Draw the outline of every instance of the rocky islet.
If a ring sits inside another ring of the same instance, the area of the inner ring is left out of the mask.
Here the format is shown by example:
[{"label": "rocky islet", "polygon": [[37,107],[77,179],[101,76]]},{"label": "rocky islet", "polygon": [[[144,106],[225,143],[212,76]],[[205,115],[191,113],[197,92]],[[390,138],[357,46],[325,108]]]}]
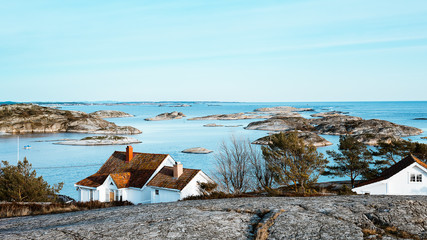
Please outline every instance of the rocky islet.
[{"label": "rocky islet", "polygon": [[98,117],[95,117],[83,112],[62,110],[31,104],[15,104],[11,105],[4,105],[0,106],[0,132],[17,134],[32,133],[56,133],[60,132],[77,133],[115,134],[138,134],[142,131],[130,126],[118,126],[115,124]]}]

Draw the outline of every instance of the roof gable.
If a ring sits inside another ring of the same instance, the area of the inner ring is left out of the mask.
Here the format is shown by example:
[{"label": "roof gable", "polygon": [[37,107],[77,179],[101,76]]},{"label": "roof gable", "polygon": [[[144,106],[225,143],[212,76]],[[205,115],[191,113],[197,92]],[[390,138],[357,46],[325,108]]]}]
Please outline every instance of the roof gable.
[{"label": "roof gable", "polygon": [[134,156],[130,162],[126,162],[126,152],[115,151],[96,173],[76,183],[76,185],[95,187],[101,186],[106,179],[110,174],[118,188],[129,187],[134,187],[139,188],[143,187],[163,161],[169,156],[166,154],[159,154],[141,153],[133,152]]},{"label": "roof gable", "polygon": [[125,172],[121,173],[116,173],[110,174],[110,175],[117,187],[118,188],[125,188],[129,187],[129,185],[131,177],[131,173],[129,172]]},{"label": "roof gable", "polygon": [[380,176],[374,179],[368,180],[361,183],[355,187],[359,187],[377,182],[387,179],[388,179],[403,170],[408,167],[413,163],[417,163],[423,167],[425,172],[427,172],[427,164],[423,162],[412,154],[409,155],[390,167],[382,172]]},{"label": "roof gable", "polygon": [[147,186],[159,187],[164,188],[174,189],[181,190],[187,186],[187,185],[201,170],[197,169],[193,169],[183,168],[183,172],[180,177],[176,179],[176,178],[173,177],[173,167],[164,166],[158,173],[157,173],[153,179],[151,179]]}]

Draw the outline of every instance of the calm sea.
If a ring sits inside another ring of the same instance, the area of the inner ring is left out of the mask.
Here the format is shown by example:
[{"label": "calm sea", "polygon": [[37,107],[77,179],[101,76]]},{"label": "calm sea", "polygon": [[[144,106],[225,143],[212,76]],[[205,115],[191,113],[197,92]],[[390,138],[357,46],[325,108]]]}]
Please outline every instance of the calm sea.
[{"label": "calm sea", "polygon": [[[427,120],[412,120],[416,118],[427,118],[427,102],[319,102],[313,103],[309,102],[293,103],[190,103],[192,107],[174,107],[154,105],[88,105],[60,106],[65,110],[76,110],[88,113],[99,110],[114,110],[123,111],[136,116],[132,118],[126,118],[106,119],[120,125],[126,125],[133,126],[143,131],[142,135],[132,135],[143,143],[133,145],[135,152],[162,153],[170,154],[175,160],[183,163],[184,167],[201,169],[210,175],[214,168],[214,154],[201,155],[180,153],[184,149],[194,147],[203,147],[216,151],[222,141],[226,141],[232,136],[248,138],[252,141],[268,134],[264,131],[248,130],[242,128],[254,120],[220,121],[187,121],[186,118],[177,120],[152,122],[144,121],[144,118],[152,117],[164,112],[181,111],[189,118],[214,114],[249,112],[261,107],[283,106],[306,107],[312,108],[317,112],[332,111],[332,110],[348,112],[352,115],[368,119],[376,118],[420,128],[425,132],[421,135],[410,137],[413,141],[426,142],[419,137],[427,136]],[[19,135],[19,159],[27,158],[39,174],[51,184],[64,181],[64,187],[61,193],[77,199],[77,192],[73,184],[78,181],[96,172],[114,151],[124,151],[126,146],[69,146],[52,144],[51,140],[67,138],[78,139],[92,135],[86,134],[57,133],[59,134],[37,134]],[[0,136],[0,160],[5,160],[15,164],[18,156],[18,141],[17,136]],[[331,146],[318,148],[320,152],[337,149],[338,136],[322,136],[335,144]],[[202,127],[208,123],[213,123],[225,125],[242,125],[238,127]],[[31,145],[32,149],[24,150],[23,145]],[[327,181],[332,180],[323,176],[319,181]],[[314,112],[307,112],[302,114],[305,118]]]}]

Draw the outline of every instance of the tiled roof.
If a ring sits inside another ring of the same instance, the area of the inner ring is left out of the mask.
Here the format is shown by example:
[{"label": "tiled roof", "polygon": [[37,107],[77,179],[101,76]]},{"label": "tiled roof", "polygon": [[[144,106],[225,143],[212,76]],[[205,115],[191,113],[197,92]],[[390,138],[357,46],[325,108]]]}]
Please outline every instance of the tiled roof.
[{"label": "tiled roof", "polygon": [[126,152],[115,151],[103,165],[98,172],[76,183],[78,185],[92,187],[97,187],[103,184],[108,175],[112,174],[113,179],[120,189],[122,187],[120,186],[142,188],[145,184],[155,171],[168,155],[166,154],[157,154],[141,153],[133,152],[133,158],[130,162],[126,163]]},{"label": "tiled roof", "polygon": [[159,171],[153,179],[151,179],[147,186],[151,186],[165,188],[181,190],[195,177],[200,170],[198,169],[189,169],[185,168],[184,167],[183,172],[179,178],[175,179],[173,176],[173,167],[164,166],[160,171]]},{"label": "tiled roof", "polygon": [[355,187],[359,187],[377,182],[387,179],[391,177],[407,167],[416,162],[426,169],[427,169],[427,164],[411,154],[406,157],[389,168],[383,171],[381,175],[378,177],[374,179],[369,180],[362,182]]},{"label": "tiled roof", "polygon": [[109,175],[112,177],[112,178],[118,189],[119,188],[125,188],[129,186],[129,181],[131,177],[131,173],[129,172],[125,172],[123,173],[114,173]]}]

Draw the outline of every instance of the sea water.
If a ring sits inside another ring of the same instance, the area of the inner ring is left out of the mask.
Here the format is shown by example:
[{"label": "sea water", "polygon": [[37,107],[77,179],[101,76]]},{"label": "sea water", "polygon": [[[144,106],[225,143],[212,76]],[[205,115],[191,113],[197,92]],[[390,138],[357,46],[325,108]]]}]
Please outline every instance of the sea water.
[{"label": "sea water", "polygon": [[[353,116],[357,116],[367,119],[381,119],[400,124],[417,127],[425,132],[421,135],[410,137],[413,141],[427,142],[419,137],[427,136],[427,121],[412,119],[427,117],[427,102],[344,102],[258,103],[217,103],[197,102],[190,103],[191,107],[172,107],[168,105],[158,104],[120,105],[85,105],[59,106],[65,110],[75,110],[89,113],[99,110],[116,110],[125,112],[135,115],[135,117],[106,119],[119,125],[136,127],[141,130],[142,134],[129,136],[139,139],[143,143],[133,144],[134,152],[140,152],[169,154],[177,161],[182,162],[185,168],[193,168],[200,169],[209,175],[214,174],[215,168],[215,154],[218,150],[221,143],[229,141],[232,136],[252,141],[267,135],[268,131],[248,130],[243,129],[251,122],[261,121],[261,119],[222,121],[218,120],[196,121],[187,121],[188,118],[217,114],[224,114],[244,112],[251,112],[255,109],[263,107],[286,106],[313,108],[314,112],[301,112],[303,116],[308,118],[315,112],[337,111],[347,112]],[[114,151],[125,151],[125,146],[121,145],[107,146],[80,146],[58,145],[53,144],[54,140],[65,139],[80,139],[94,134],[59,133],[55,134],[31,134],[19,135],[19,148],[17,135],[0,135],[0,159],[16,164],[19,150],[19,159],[27,158],[39,175],[51,184],[65,182],[61,193],[77,199],[78,195],[74,183],[96,172]],[[182,119],[163,121],[144,121],[145,118],[153,117],[161,113],[179,111],[184,113],[187,117]],[[213,150],[213,154],[185,154],[180,151],[193,147],[201,147]],[[336,150],[339,136],[321,135],[335,145],[318,148],[318,151],[324,153],[328,150]],[[203,127],[204,124],[214,123],[224,125],[234,125],[239,127]],[[329,181],[333,179],[326,177],[321,177],[318,181]],[[31,149],[22,149],[26,145],[31,145]],[[346,178],[336,178],[333,180],[342,180]]]}]

